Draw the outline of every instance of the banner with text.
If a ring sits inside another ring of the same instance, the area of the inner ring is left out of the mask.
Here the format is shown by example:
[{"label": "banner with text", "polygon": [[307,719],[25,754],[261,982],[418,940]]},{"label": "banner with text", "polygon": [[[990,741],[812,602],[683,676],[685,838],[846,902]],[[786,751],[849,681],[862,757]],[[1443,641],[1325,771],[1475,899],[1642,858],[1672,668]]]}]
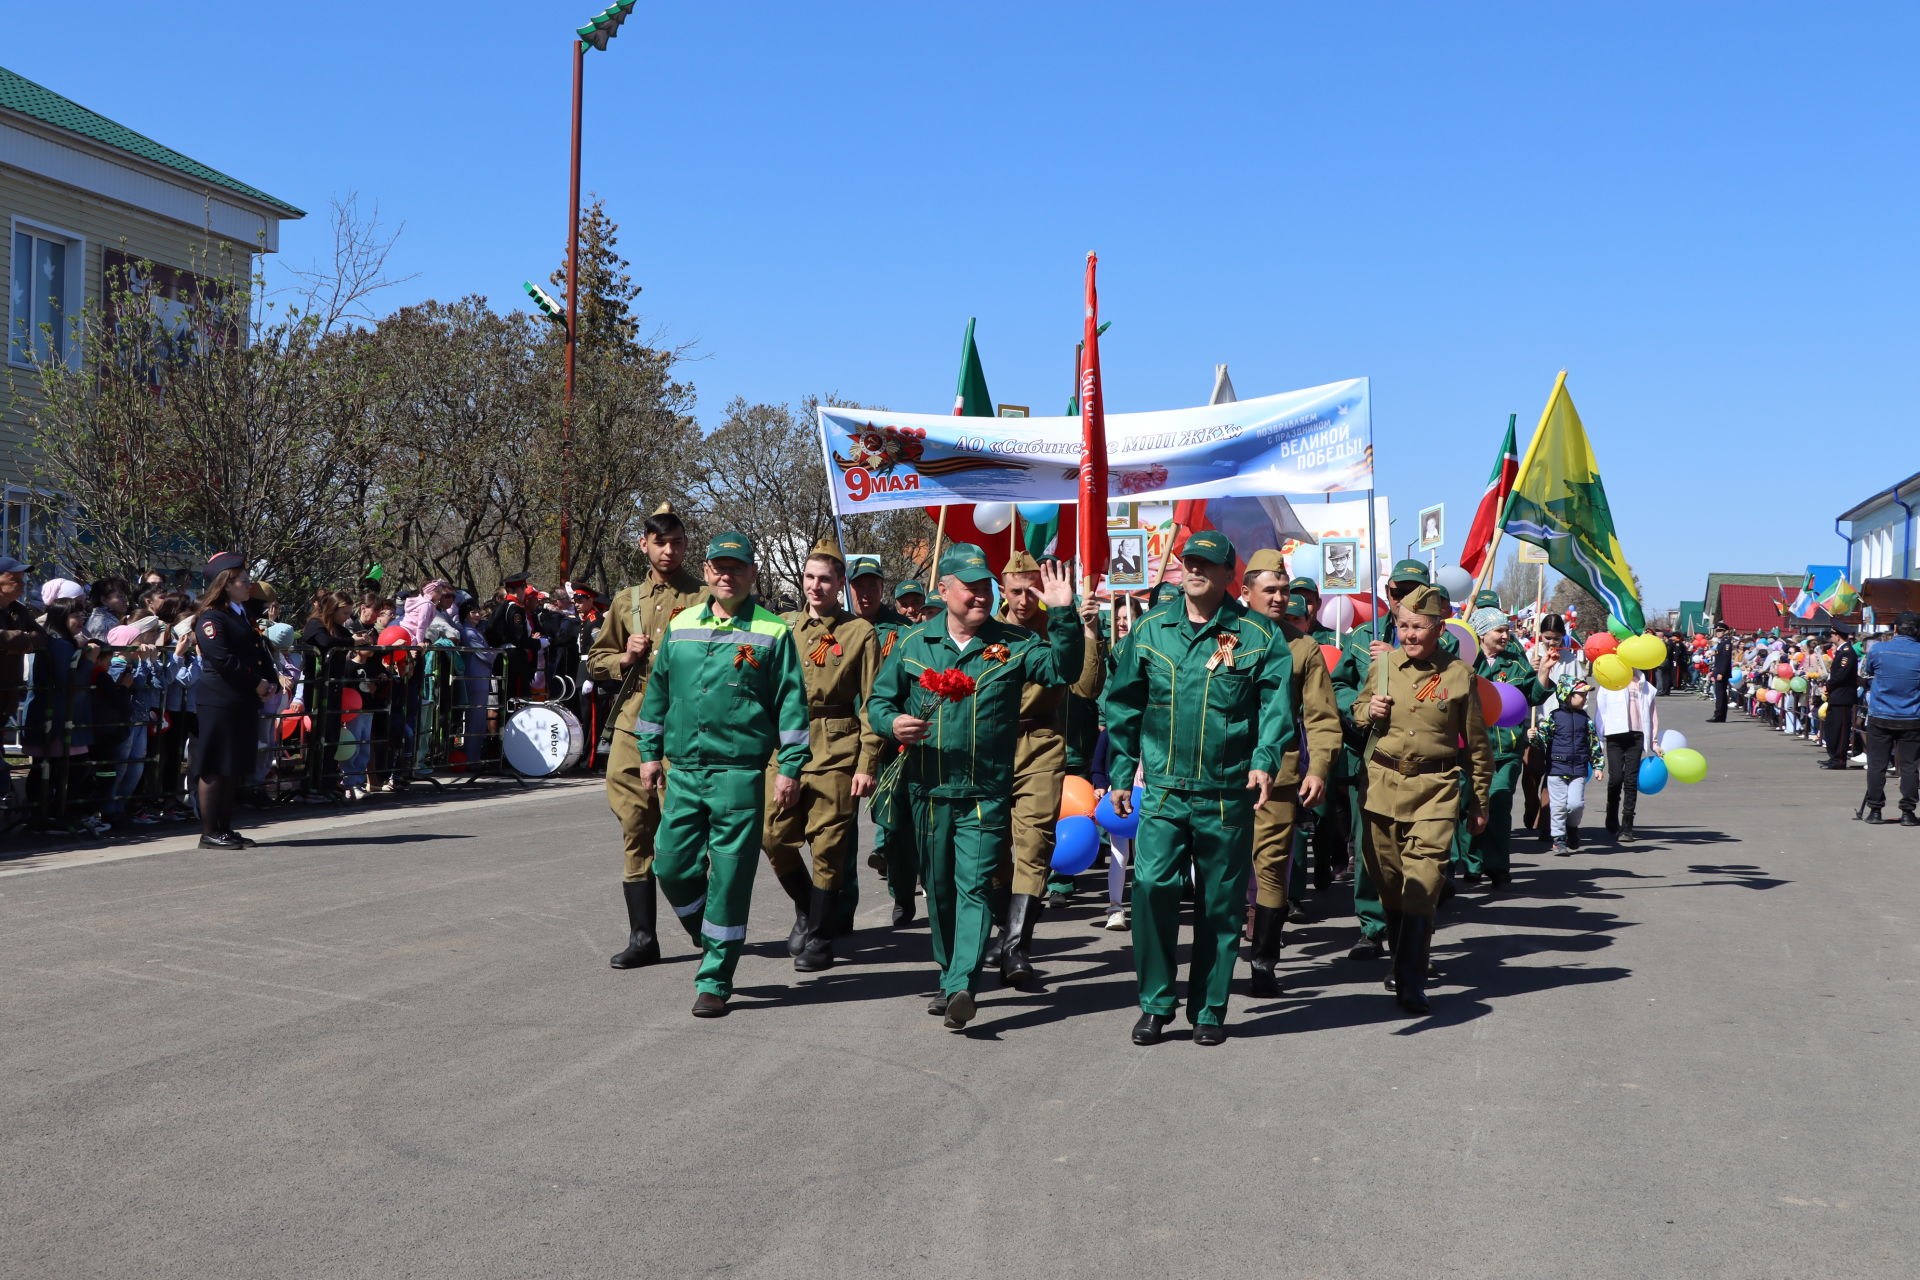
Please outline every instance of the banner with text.
[{"label": "banner with text", "polygon": [[[1373,473],[1368,380],[1355,379],[1262,398],[1170,411],[1106,415],[1110,500],[1128,501],[1343,492],[1371,488]],[[984,418],[821,407],[819,422],[833,508],[838,514],[955,503],[1072,503],[1077,499],[1081,425],[1079,417]]]}]

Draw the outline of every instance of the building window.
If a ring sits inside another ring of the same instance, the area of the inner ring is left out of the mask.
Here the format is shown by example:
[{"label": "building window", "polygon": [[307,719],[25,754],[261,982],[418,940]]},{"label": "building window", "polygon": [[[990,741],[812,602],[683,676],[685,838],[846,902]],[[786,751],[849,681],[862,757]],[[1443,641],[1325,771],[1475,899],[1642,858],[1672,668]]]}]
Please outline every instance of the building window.
[{"label": "building window", "polygon": [[13,229],[10,279],[9,358],[13,364],[23,365],[69,358],[68,318],[79,291],[78,270],[84,255],[82,242],[73,237],[16,223]]}]

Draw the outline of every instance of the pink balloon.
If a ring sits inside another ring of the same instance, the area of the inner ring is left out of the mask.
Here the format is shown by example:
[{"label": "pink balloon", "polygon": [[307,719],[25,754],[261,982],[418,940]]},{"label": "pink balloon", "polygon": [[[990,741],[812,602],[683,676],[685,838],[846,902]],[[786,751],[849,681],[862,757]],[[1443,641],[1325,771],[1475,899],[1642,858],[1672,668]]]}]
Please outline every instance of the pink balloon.
[{"label": "pink balloon", "polygon": [[1338,632],[1344,632],[1352,629],[1357,619],[1358,614],[1352,598],[1344,595],[1336,595],[1324,598],[1319,611],[1318,618],[1322,625]]}]

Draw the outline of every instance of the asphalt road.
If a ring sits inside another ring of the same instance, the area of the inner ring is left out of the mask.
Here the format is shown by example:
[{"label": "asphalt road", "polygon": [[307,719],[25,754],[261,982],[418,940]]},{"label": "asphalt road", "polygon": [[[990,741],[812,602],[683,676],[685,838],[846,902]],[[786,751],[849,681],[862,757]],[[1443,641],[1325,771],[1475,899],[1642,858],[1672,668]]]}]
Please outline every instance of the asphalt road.
[{"label": "asphalt road", "polygon": [[831,972],[797,976],[784,956],[785,899],[765,874],[733,1017],[690,1019],[692,949],[674,936],[659,967],[620,974],[605,965],[622,929],[615,830],[596,789],[500,793],[396,813],[306,817],[244,855],[154,841],[110,862],[85,852],[0,863],[1,1275],[8,1277],[973,1277],[1910,1277],[1920,1256],[1914,879],[1920,832],[1849,822],[1862,775],[1817,772],[1814,749],[1743,723],[1708,727],[1692,698],[1662,704],[1713,763],[1709,781],[1644,801],[1638,847],[1553,859],[1526,841],[1510,895],[1459,899],[1435,942],[1448,976],[1427,1019],[1398,1017],[1374,966],[1346,961],[1351,925],[1335,914],[1289,932],[1283,999],[1236,1002],[1227,1045],[1135,1047],[1127,936],[1092,929],[1098,896],[1043,921],[1036,955],[1052,983],[1035,995],[989,988],[970,1034],[952,1035],[922,1011],[933,980],[924,925],[894,934],[869,871],[860,932]]}]

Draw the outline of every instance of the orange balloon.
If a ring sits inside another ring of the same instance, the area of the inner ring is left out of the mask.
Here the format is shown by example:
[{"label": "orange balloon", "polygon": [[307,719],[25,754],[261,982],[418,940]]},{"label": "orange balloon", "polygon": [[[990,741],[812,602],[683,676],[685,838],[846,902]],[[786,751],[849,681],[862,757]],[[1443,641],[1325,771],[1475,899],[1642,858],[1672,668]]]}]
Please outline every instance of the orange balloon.
[{"label": "orange balloon", "polygon": [[1475,689],[1479,702],[1484,724],[1489,727],[1494,726],[1502,711],[1502,705],[1498,690],[1493,682],[1486,679],[1477,677],[1475,681]]},{"label": "orange balloon", "polygon": [[1097,802],[1092,784],[1083,778],[1068,775],[1063,781],[1060,817],[1092,816]]},{"label": "orange balloon", "polygon": [[1324,661],[1330,672],[1337,668],[1340,657],[1340,651],[1336,646],[1328,644],[1321,644],[1319,648]]}]

